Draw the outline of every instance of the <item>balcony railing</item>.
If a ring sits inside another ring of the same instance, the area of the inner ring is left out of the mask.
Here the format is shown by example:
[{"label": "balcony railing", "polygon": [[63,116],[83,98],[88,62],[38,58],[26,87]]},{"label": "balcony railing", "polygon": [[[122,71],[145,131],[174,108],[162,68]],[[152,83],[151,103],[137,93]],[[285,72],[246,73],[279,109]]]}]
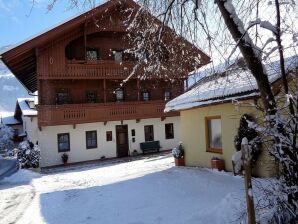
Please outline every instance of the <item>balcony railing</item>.
[{"label": "balcony railing", "polygon": [[65,67],[65,72],[61,73],[45,73],[38,78],[45,79],[123,79],[127,78],[130,73],[131,73],[134,66],[134,62],[130,61],[124,61],[119,64],[112,60],[101,60],[97,61],[90,62],[80,61],[68,61]]},{"label": "balcony railing", "polygon": [[174,112],[166,113],[163,112],[165,105],[165,101],[153,101],[149,102],[133,102],[113,103],[91,104],[81,104],[59,105],[42,105],[38,106],[38,118],[39,126],[48,126],[70,124],[75,124],[97,122],[102,122],[124,120],[140,119],[153,118],[160,118],[173,116],[177,116],[180,114],[178,112]]}]

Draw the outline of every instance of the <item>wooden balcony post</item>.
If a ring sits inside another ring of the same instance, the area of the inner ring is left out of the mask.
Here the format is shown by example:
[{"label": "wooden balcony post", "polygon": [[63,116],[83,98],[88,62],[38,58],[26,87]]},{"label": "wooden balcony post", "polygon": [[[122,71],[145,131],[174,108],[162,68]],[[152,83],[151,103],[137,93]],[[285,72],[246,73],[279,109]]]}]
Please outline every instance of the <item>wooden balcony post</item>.
[{"label": "wooden balcony post", "polygon": [[106,87],[106,79],[103,80],[104,88],[104,103],[108,102],[107,101]]},{"label": "wooden balcony post", "polygon": [[140,101],[140,82],[138,78],[137,81],[137,100]]},{"label": "wooden balcony post", "polygon": [[84,49],[85,61],[87,61],[87,39],[86,30],[87,24],[85,21],[84,26]]}]

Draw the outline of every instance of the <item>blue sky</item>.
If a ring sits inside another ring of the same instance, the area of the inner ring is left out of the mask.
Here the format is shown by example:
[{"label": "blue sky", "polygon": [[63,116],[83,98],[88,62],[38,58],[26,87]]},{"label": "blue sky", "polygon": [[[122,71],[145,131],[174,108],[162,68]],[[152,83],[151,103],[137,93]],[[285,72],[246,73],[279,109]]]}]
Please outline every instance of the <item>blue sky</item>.
[{"label": "blue sky", "polygon": [[[47,5],[52,0],[34,0],[37,2],[32,9],[32,0],[0,0],[0,47],[12,44],[16,44],[51,27],[63,21],[80,13],[84,10],[84,7],[69,9],[68,0],[58,0],[53,10],[49,12],[47,10]],[[101,0],[96,0],[97,3]]]}]

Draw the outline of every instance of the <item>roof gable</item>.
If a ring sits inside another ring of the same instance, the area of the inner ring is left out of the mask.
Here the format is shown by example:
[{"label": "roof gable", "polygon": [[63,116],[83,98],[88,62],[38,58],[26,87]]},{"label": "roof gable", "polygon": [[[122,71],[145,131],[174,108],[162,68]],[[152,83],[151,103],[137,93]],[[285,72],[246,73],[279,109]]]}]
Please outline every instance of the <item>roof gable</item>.
[{"label": "roof gable", "polygon": [[83,25],[86,21],[94,19],[95,17],[103,15],[114,8],[118,7],[135,8],[140,7],[132,0],[110,0],[88,11],[68,20],[63,22],[57,26],[53,27],[20,43],[9,48],[4,49],[0,54],[0,57],[5,64],[28,91],[33,92],[37,91],[37,83],[36,64],[37,58],[36,56],[38,53],[36,49],[57,38],[65,33],[69,32],[77,27]]}]

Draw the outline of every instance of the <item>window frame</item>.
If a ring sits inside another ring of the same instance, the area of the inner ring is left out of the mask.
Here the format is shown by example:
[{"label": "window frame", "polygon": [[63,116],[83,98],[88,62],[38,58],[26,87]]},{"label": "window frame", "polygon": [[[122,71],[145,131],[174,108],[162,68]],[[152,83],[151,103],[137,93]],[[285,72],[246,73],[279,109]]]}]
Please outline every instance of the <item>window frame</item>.
[{"label": "window frame", "polygon": [[[70,150],[70,134],[68,133],[61,133],[57,134],[57,139],[58,153],[69,152]],[[60,136],[62,136],[63,135],[67,135],[68,137],[68,149],[64,150],[61,150],[59,145],[60,141],[59,143]]]},{"label": "window frame", "polygon": [[[85,132],[86,140],[86,149],[90,149],[97,148],[98,146],[97,135],[97,131],[95,130],[91,130],[93,131],[87,131]],[[92,137],[92,133],[94,133],[95,131],[95,145],[88,146],[88,134],[91,134],[91,138]]]},{"label": "window frame", "polygon": [[[119,64],[123,63],[124,59],[124,49],[112,49],[113,59],[115,63],[121,63]],[[116,60],[116,53],[120,53],[119,54],[121,53],[121,60],[117,61],[119,60]]]},{"label": "window frame", "polygon": [[[85,103],[92,104],[93,103],[97,103],[98,102],[98,98],[97,91],[95,90],[87,90],[85,93]],[[94,102],[90,101],[88,101],[88,94],[92,94],[90,93],[94,94],[95,98]]]},{"label": "window frame", "polygon": [[[165,139],[174,139],[175,138],[174,125],[173,123],[166,123],[165,126]],[[168,131],[167,126],[171,126],[172,130],[172,134],[174,135],[170,136],[169,137],[169,132],[168,134],[167,129]]]},{"label": "window frame", "polygon": [[[116,102],[124,102],[125,100],[125,96],[124,89],[122,88],[117,88],[115,91],[115,96]],[[119,95],[116,93],[121,91],[122,93],[122,98],[120,99],[119,100],[117,96]]]},{"label": "window frame", "polygon": [[[164,93],[164,101],[168,101],[172,99],[172,92],[169,90],[165,90]],[[168,93],[168,97],[167,95]]]},{"label": "window frame", "polygon": [[[59,89],[57,90],[56,91],[56,104],[59,105],[70,104],[71,102],[71,98],[70,93],[68,89]],[[60,99],[61,95],[60,97],[58,96],[63,94],[65,94],[65,96],[64,96],[61,98]]]},{"label": "window frame", "polygon": [[[144,138],[145,142],[155,141],[154,140],[154,125],[145,125],[144,128]],[[152,140],[149,140],[145,137],[147,137],[146,132],[146,127],[152,127],[151,131],[152,129]]]},{"label": "window frame", "polygon": [[[98,48],[87,47],[86,50],[86,61],[89,62],[95,62],[99,60],[100,58],[100,54],[99,56],[100,52]],[[96,52],[96,60],[94,59],[88,59],[88,55],[87,57],[88,54],[88,51],[92,51]]]},{"label": "window frame", "polygon": [[106,131],[106,142],[110,142],[113,141],[113,136],[112,131]]},{"label": "window frame", "polygon": [[[150,91],[146,90],[143,90],[141,94],[142,96],[142,101],[146,101],[146,102],[151,100],[151,96]],[[146,97],[144,96],[147,95]]]},{"label": "window frame", "polygon": [[222,139],[222,120],[220,115],[215,115],[217,116],[211,116],[205,117],[205,134],[206,148],[206,152],[216,153],[221,154],[223,154],[223,150],[222,148],[224,147],[218,148],[214,148],[210,147],[209,131],[209,127],[208,123],[211,119],[212,120],[220,119],[221,123],[221,141]]}]

